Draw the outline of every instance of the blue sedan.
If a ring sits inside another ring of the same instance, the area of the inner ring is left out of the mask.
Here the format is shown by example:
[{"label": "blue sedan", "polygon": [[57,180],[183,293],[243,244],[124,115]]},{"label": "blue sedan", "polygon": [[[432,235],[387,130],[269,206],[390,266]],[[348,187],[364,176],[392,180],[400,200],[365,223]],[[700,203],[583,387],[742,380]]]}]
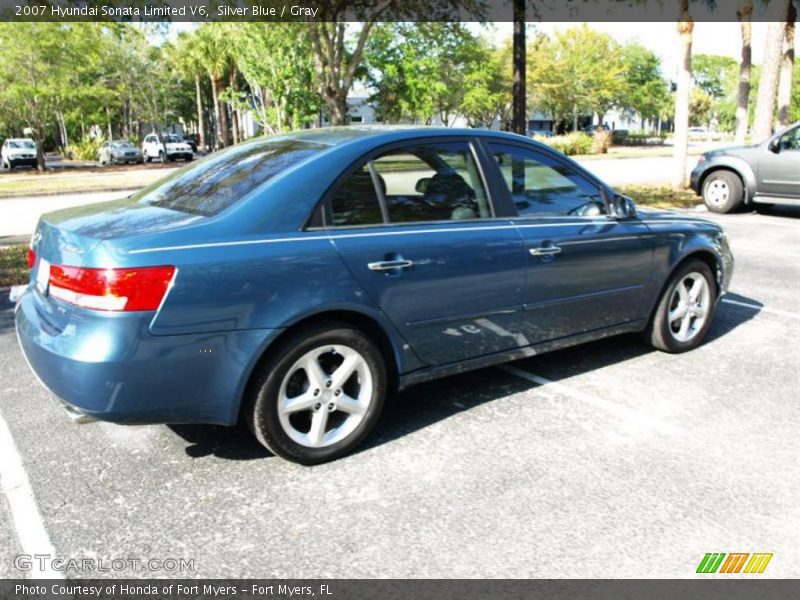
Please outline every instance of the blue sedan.
[{"label": "blue sedan", "polygon": [[350,451],[372,430],[390,393],[416,383],[626,332],[642,332],[647,343],[669,353],[696,348],[708,330],[717,303],[729,284],[734,263],[724,234],[717,224],[668,212],[642,210],[563,155],[521,136],[477,130],[354,127],[304,131],[253,140],[216,153],[125,199],[43,215],[28,252],[31,281],[15,308],[19,343],[34,373],[75,415],[121,423],[210,423],[232,425],[245,419],[258,440],[278,456],[304,464],[324,463]]}]

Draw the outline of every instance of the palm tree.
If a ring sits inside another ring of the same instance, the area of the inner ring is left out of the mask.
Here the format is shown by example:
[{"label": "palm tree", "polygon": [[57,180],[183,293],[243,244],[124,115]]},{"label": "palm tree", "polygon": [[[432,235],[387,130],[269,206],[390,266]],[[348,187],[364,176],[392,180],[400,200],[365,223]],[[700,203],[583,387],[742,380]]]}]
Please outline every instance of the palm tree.
[{"label": "palm tree", "polygon": [[689,109],[691,85],[691,61],[692,43],[694,23],[689,8],[689,0],[681,0],[680,7],[680,19],[677,24],[680,41],[680,58],[675,101],[673,147],[673,170],[671,182],[674,189],[683,189],[686,184],[686,170],[688,143]]},{"label": "palm tree", "polygon": [[175,52],[176,61],[179,68],[187,78],[192,79],[195,85],[197,121],[198,125],[198,147],[205,148],[205,119],[202,98],[201,78],[205,75],[205,69],[201,59],[200,43],[195,33],[183,33],[179,37]]},{"label": "palm tree", "polygon": [[211,83],[212,95],[216,124],[216,132],[215,147],[229,146],[227,111],[220,101],[220,96],[224,89],[224,76],[228,69],[230,61],[229,49],[222,31],[213,22],[199,28],[196,32],[200,62],[204,67]]},{"label": "palm tree", "polygon": [[527,129],[526,106],[526,11],[525,0],[514,0],[513,7],[514,30],[513,35],[513,69],[512,92],[512,131],[525,136]]},{"label": "palm tree", "polygon": [[737,17],[740,23],[742,45],[736,114],[735,142],[743,145],[748,128],[751,66],[752,51],[751,46],[752,24],[751,20],[753,9],[752,0],[742,0],[737,11]]},{"label": "palm tree", "polygon": [[785,26],[784,39],[780,70],[778,89],[778,120],[781,127],[787,127],[790,123],[790,107],[792,91],[792,83],[794,64],[795,22],[797,14],[794,4],[790,1]]},{"label": "palm tree", "polygon": [[[769,137],[772,133],[774,122],[777,86],[778,82],[785,27],[785,22],[770,22],[768,26],[762,67],[759,84],[755,115],[753,136],[756,141],[760,141]],[[787,3],[791,0],[780,0]]]}]

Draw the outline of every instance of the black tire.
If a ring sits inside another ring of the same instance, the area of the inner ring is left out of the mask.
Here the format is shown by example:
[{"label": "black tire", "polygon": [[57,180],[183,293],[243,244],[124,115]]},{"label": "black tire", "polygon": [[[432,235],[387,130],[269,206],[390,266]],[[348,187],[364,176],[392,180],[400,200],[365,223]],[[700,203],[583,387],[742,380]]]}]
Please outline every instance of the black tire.
[{"label": "black tire", "polygon": [[[385,405],[388,387],[386,365],[381,352],[374,342],[362,332],[348,324],[336,322],[325,322],[301,330],[272,349],[267,359],[260,364],[252,382],[243,409],[245,419],[258,441],[276,455],[290,461],[305,465],[314,465],[334,460],[350,452],[363,441],[375,425]],[[360,354],[372,377],[373,386],[368,405],[357,425],[345,438],[325,447],[313,447],[299,443],[291,438],[281,423],[278,408],[281,389],[285,378],[293,376],[290,371],[303,356],[315,349],[329,345],[345,346]]]},{"label": "black tire", "polygon": [[[663,291],[647,328],[644,332],[644,340],[658,350],[673,353],[679,353],[694,349],[703,341],[713,319],[716,302],[716,284],[710,268],[705,262],[697,259],[690,259],[678,267],[669,280]],[[690,274],[698,274],[705,278],[708,289],[708,296],[705,320],[689,340],[683,341],[677,339],[669,321],[669,317],[677,287]]]},{"label": "black tire", "polygon": [[163,164],[165,161],[165,156],[163,152],[159,150],[158,161]]},{"label": "black tire", "polygon": [[149,164],[151,161],[151,157],[147,154],[146,153],[143,157],[143,162]]},{"label": "black tire", "polygon": [[731,171],[725,170],[719,170],[713,172],[704,180],[702,194],[705,204],[711,212],[720,213],[728,213],[736,211],[742,206],[744,199],[744,190],[742,182],[738,175]]}]

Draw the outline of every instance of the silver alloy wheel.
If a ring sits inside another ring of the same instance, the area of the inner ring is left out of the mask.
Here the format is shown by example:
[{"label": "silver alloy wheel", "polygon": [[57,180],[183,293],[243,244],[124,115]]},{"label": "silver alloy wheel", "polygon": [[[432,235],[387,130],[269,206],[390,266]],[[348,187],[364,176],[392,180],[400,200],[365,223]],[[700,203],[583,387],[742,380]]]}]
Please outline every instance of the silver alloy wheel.
[{"label": "silver alloy wheel", "polygon": [[700,272],[690,272],[683,277],[675,288],[668,306],[668,328],[673,338],[679,342],[687,342],[693,339],[702,329],[707,319],[710,308],[710,291],[707,279]]},{"label": "silver alloy wheel", "polygon": [[283,431],[295,442],[308,448],[322,448],[338,443],[353,433],[364,418],[373,395],[373,375],[365,358],[354,349],[340,344],[318,347],[302,356],[287,372],[280,387],[278,402],[278,415]]},{"label": "silver alloy wheel", "polygon": [[718,208],[724,207],[727,203],[730,197],[731,192],[729,184],[724,180],[720,178],[714,178],[707,184],[705,192],[705,198],[708,203]]}]

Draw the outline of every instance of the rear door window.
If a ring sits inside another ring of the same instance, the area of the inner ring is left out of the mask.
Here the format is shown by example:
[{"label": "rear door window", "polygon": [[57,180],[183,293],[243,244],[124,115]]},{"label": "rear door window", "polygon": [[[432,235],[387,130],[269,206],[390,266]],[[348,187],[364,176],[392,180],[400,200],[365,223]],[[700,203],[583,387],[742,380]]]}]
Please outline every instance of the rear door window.
[{"label": "rear door window", "polygon": [[465,141],[416,143],[382,153],[366,162],[339,186],[331,198],[330,208],[332,225],[337,226],[395,223],[472,220],[493,217],[492,208],[478,167],[469,143]]}]

